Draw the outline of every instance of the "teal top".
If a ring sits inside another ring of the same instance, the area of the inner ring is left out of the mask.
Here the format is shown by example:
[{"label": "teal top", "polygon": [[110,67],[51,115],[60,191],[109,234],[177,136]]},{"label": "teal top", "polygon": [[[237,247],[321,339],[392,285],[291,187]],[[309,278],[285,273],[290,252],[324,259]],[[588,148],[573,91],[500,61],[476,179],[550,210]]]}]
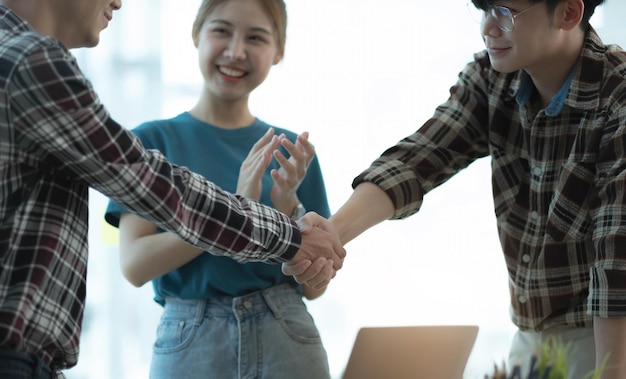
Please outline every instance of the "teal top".
[{"label": "teal top", "polygon": [[[159,149],[172,163],[184,166],[202,175],[225,190],[235,193],[240,167],[252,147],[266,132],[271,126],[257,119],[251,126],[235,129],[223,129],[196,119],[186,112],[171,119],[146,122],[133,130],[147,149]],[[152,281],[155,293],[155,300],[162,305],[165,297],[175,297],[185,299],[204,299],[223,295],[239,296],[287,282],[296,284],[292,277],[288,277],[282,274],[280,265],[256,262],[241,264],[227,257],[202,254],[185,265]],[[330,213],[323,179],[319,163],[316,156],[309,166],[306,176],[297,192],[298,197],[307,211],[314,211],[325,217],[329,217]],[[262,180],[263,185],[260,202],[271,206],[270,193],[273,183],[269,170],[279,167],[278,163],[273,159]],[[120,213],[128,211],[111,200],[106,211],[106,216],[113,226],[118,226]],[[285,134],[289,140],[295,141],[297,134],[287,130],[274,127],[276,135]]]}]

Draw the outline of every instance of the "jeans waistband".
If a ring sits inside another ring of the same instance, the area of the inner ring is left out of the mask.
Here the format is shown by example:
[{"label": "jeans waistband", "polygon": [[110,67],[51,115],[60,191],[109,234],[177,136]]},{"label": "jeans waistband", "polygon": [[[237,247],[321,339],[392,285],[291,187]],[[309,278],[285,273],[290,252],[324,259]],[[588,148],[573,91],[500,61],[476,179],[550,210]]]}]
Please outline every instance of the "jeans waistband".
[{"label": "jeans waistband", "polygon": [[14,351],[4,351],[0,350],[0,373],[4,372],[19,373],[19,377],[39,379],[48,379],[65,378],[59,371],[58,373],[40,358],[33,355]]},{"label": "jeans waistband", "polygon": [[183,299],[168,297],[165,300],[165,307],[166,313],[173,314],[195,314],[196,323],[200,323],[203,317],[212,316],[231,316],[236,313],[240,317],[270,310],[278,318],[280,318],[280,310],[283,305],[292,304],[297,301],[302,301],[302,295],[296,286],[286,283],[237,297],[228,296],[206,299]]}]

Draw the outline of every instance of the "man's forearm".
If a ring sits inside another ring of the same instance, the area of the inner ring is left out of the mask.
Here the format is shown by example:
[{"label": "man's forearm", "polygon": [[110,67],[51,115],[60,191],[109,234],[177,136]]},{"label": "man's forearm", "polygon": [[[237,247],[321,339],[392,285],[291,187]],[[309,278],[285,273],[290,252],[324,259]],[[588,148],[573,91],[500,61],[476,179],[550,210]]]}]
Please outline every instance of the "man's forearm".
[{"label": "man's forearm", "polygon": [[606,358],[606,361],[601,379],[621,379],[626,378],[626,318],[606,318],[594,317],[594,331],[596,351],[596,367],[600,368]]},{"label": "man's forearm", "polygon": [[365,182],[357,186],[349,199],[330,219],[335,228],[341,242],[344,245],[365,231],[379,223],[392,217],[394,213],[394,208],[393,204],[386,193],[379,187],[369,182]]}]

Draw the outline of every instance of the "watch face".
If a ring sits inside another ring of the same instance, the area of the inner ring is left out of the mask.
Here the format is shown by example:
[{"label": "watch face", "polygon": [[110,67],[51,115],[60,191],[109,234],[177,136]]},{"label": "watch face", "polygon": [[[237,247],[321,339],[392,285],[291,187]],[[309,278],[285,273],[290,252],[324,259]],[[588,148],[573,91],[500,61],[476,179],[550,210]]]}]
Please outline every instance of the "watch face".
[{"label": "watch face", "polygon": [[291,216],[292,219],[298,219],[304,216],[306,212],[306,211],[303,205],[300,202],[294,209]]}]

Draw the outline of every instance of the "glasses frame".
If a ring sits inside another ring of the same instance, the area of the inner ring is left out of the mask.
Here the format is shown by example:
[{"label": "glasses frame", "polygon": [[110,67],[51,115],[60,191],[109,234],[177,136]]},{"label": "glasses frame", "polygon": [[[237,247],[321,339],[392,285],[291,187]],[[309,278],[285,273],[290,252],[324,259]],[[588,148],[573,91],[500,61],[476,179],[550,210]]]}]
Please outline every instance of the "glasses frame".
[{"label": "glasses frame", "polygon": [[[484,17],[483,22],[488,15],[490,15],[496,20],[496,24],[498,28],[506,32],[513,32],[515,27],[515,20],[517,17],[542,4],[543,3],[538,3],[515,14],[513,12],[510,8],[504,6],[494,5],[489,5],[487,9],[484,12]],[[510,27],[502,25],[503,18],[510,23]]]}]

